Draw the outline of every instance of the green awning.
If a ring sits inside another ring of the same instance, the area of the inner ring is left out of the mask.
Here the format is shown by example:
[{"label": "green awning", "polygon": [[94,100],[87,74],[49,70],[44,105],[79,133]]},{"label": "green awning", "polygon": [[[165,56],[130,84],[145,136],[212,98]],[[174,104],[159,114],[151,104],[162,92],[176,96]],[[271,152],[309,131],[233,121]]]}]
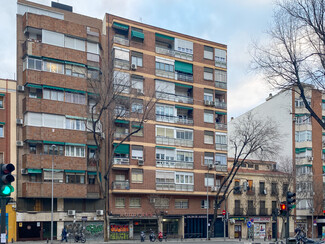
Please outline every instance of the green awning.
[{"label": "green awning", "polygon": [[97,145],[87,145],[88,148],[93,149],[97,149],[98,148]]},{"label": "green awning", "polygon": [[323,173],[325,173],[325,166],[323,166]]},{"label": "green awning", "polygon": [[67,173],[85,173],[85,171],[83,170],[63,170]]},{"label": "green awning", "polygon": [[156,148],[167,149],[176,149],[176,147],[172,147],[162,146],[156,146]]},{"label": "green awning", "polygon": [[295,148],[295,153],[299,153],[297,154],[305,152],[308,150],[312,150],[312,148]]},{"label": "green awning", "polygon": [[68,61],[66,61],[63,63],[76,66],[83,67],[85,68],[87,66],[84,64],[79,63]]},{"label": "green awning", "polygon": [[65,143],[65,145],[72,146],[87,146],[85,144],[73,143]]},{"label": "green awning", "polygon": [[176,60],[175,63],[175,71],[178,71],[186,73],[193,74],[193,65],[189,63],[187,63],[181,62]]},{"label": "green awning", "polygon": [[68,92],[78,93],[85,94],[87,93],[84,91],[77,90],[65,88],[64,90]]},{"label": "green awning", "polygon": [[64,91],[64,88],[57,87],[45,85],[42,86],[45,88],[51,89]]},{"label": "green awning", "polygon": [[175,86],[183,87],[191,89],[194,87],[192,86],[178,83],[175,83]]},{"label": "green awning", "polygon": [[99,94],[94,93],[90,92],[87,92],[88,95],[94,96],[98,96]]},{"label": "green awning", "polygon": [[325,134],[323,131],[322,135],[324,136]]},{"label": "green awning", "polygon": [[301,165],[296,165],[296,167],[301,167],[305,166],[308,167],[312,167],[312,164],[299,164]]},{"label": "green awning", "polygon": [[301,117],[306,115],[309,116],[311,114],[295,114],[295,117]]},{"label": "green awning", "polygon": [[174,37],[172,37],[158,33],[155,33],[155,36],[158,37],[159,37],[170,40],[174,40]]},{"label": "green awning", "polygon": [[121,120],[117,119],[116,118],[115,123],[128,124],[129,124],[129,121]]},{"label": "green awning", "polygon": [[66,115],[66,118],[73,119],[83,120],[87,120],[87,118],[75,116],[72,116]]},{"label": "green awning", "polygon": [[227,115],[227,113],[226,112],[216,111],[215,110],[215,114],[223,115]]},{"label": "green awning", "polygon": [[44,142],[41,140],[26,140],[27,143],[32,144],[41,144]]},{"label": "green awning", "polygon": [[0,125],[5,125],[5,122],[0,122]]},{"label": "green awning", "polygon": [[325,100],[322,100],[322,103],[325,103]]},{"label": "green awning", "polygon": [[191,107],[187,107],[183,106],[175,105],[175,108],[183,109],[188,110],[193,110],[193,108]]},{"label": "green awning", "polygon": [[131,31],[131,38],[138,38],[143,40],[144,38],[144,33],[138,31],[132,30]]},{"label": "green awning", "polygon": [[88,171],[87,174],[90,175],[97,175],[97,172],[92,172]]},{"label": "green awning", "polygon": [[39,56],[33,55],[24,55],[25,58],[27,56],[29,58],[40,59],[43,57]]},{"label": "green awning", "polygon": [[325,154],[325,149],[322,149],[322,153]]},{"label": "green awning", "polygon": [[135,128],[142,128],[144,127],[137,124],[132,124],[132,127]]},{"label": "green awning", "polygon": [[43,143],[46,144],[60,145],[65,145],[65,142],[61,142],[51,141],[45,141],[44,139]]},{"label": "green awning", "polygon": [[42,173],[42,169],[34,169],[28,168],[27,171],[29,173]]},{"label": "green awning", "polygon": [[118,29],[124,31],[128,31],[129,27],[130,26],[126,25],[116,22],[113,22],[113,23],[112,27],[116,29]]},{"label": "green awning", "polygon": [[[65,170],[61,169],[53,169],[53,172],[62,172]],[[52,169],[43,169],[43,170],[48,172],[52,172]]]},{"label": "green awning", "polygon": [[[127,144],[123,144],[119,145],[115,150],[115,153],[120,154],[129,154],[129,145]],[[113,143],[114,147],[118,144],[114,143],[114,145]]]},{"label": "green awning", "polygon": [[0,96],[5,96],[5,94],[1,93],[0,92]]},{"label": "green awning", "polygon": [[88,69],[97,70],[97,71],[101,71],[100,68],[92,66],[87,66]]},{"label": "green awning", "polygon": [[26,87],[37,88],[38,89],[42,89],[42,85],[28,84],[27,83]]},{"label": "green awning", "polygon": [[46,57],[42,57],[43,60],[53,62],[60,63],[64,64],[65,62],[66,61],[58,59]]}]

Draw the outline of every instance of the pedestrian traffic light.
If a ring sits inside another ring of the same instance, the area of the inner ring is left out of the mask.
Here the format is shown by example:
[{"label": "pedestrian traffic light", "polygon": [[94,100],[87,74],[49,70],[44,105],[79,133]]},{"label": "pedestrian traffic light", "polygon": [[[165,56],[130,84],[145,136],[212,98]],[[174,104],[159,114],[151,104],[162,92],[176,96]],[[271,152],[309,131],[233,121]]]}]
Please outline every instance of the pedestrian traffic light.
[{"label": "pedestrian traffic light", "polygon": [[280,205],[280,215],[282,216],[286,216],[287,212],[287,207],[286,202],[281,202]]},{"label": "pedestrian traffic light", "polygon": [[287,209],[290,213],[290,210],[296,207],[295,203],[296,201],[296,199],[294,198],[296,195],[296,194],[291,192],[287,192],[286,199],[287,205]]},{"label": "pedestrian traffic light", "polygon": [[12,183],[15,179],[13,175],[11,173],[15,170],[15,166],[12,164],[0,164],[0,196],[10,196],[10,195],[14,190],[13,186],[11,186],[11,181]]}]

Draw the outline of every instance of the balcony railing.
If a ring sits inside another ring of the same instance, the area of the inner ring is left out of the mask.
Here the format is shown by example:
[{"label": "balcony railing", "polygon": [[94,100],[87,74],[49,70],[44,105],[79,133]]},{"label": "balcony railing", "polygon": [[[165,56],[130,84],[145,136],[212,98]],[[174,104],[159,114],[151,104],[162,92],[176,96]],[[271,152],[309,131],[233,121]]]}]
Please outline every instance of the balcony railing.
[{"label": "balcony railing", "polygon": [[227,104],[225,102],[215,101],[214,104],[216,108],[222,109],[226,109],[227,108]]},{"label": "balcony railing", "polygon": [[159,46],[156,46],[156,53],[158,53],[174,57],[175,56],[175,52],[174,50]]},{"label": "balcony railing", "polygon": [[279,195],[279,194],[278,190],[271,190],[271,196],[275,196]]},{"label": "balcony railing", "polygon": [[217,171],[227,172],[227,165],[215,165],[216,172]]},{"label": "balcony railing", "polygon": [[192,185],[179,184],[171,183],[156,183],[156,190],[160,190],[175,191],[194,191],[194,186]]},{"label": "balcony railing", "polygon": [[175,57],[191,61],[193,60],[193,54],[189,54],[189,53],[182,52],[175,50]]},{"label": "balcony railing", "polygon": [[130,68],[130,62],[128,61],[118,59],[114,59],[114,68],[119,68],[127,70],[131,69]]},{"label": "balcony railing", "polygon": [[188,162],[173,160],[156,160],[156,167],[174,168],[187,169],[193,169],[193,162]]},{"label": "balcony railing", "polygon": [[127,132],[115,132],[114,134],[114,138],[117,139],[125,138],[129,133]]},{"label": "balcony railing", "polygon": [[112,189],[115,190],[128,190],[130,189],[130,185],[128,180],[124,181],[116,181],[112,182]]},{"label": "balcony railing", "polygon": [[260,210],[259,214],[262,215],[268,215],[268,209],[266,208],[260,208]]},{"label": "balcony railing", "polygon": [[192,125],[193,123],[193,119],[189,118],[182,118],[175,116],[162,115],[156,114],[156,119],[157,121],[173,123],[183,124],[188,125]]},{"label": "balcony railing", "polygon": [[242,194],[242,190],[238,189],[239,190],[235,190],[234,189],[233,194],[238,195]]},{"label": "balcony railing", "polygon": [[227,83],[223,82],[215,81],[215,87],[225,89],[227,89]]},{"label": "balcony railing", "polygon": [[129,158],[114,158],[113,163],[115,165],[129,165]]},{"label": "balcony railing", "polygon": [[164,137],[157,136],[156,138],[156,142],[157,144],[170,145],[178,146],[193,147],[193,140],[179,139],[174,138]]},{"label": "balcony railing", "polygon": [[237,216],[242,216],[243,214],[243,208],[236,208],[235,206],[234,211],[234,215]]},{"label": "balcony railing", "polygon": [[227,144],[217,144],[216,142],[216,150],[220,150],[225,151],[227,150]]},{"label": "balcony railing", "polygon": [[176,72],[176,80],[189,82],[193,82],[193,76],[192,74],[188,74],[184,73]]},{"label": "balcony railing", "polygon": [[247,215],[252,216],[256,215],[256,209],[254,208],[248,208],[247,211]]},{"label": "balcony railing", "polygon": [[221,130],[227,130],[227,124],[221,123],[216,123],[215,126],[216,129]]},{"label": "balcony railing", "polygon": [[121,45],[128,46],[129,46],[129,40],[118,36],[114,36],[113,38],[113,42]]},{"label": "balcony railing", "polygon": [[255,187],[251,187],[247,190],[246,194],[249,195],[255,195]]},{"label": "balcony railing", "polygon": [[175,73],[173,72],[162,70],[156,69],[156,76],[158,76],[171,79],[175,79]]},{"label": "balcony railing", "polygon": [[167,93],[156,91],[156,98],[166,100],[177,102],[191,104],[193,104],[193,98],[188,96],[184,96],[175,94]]}]

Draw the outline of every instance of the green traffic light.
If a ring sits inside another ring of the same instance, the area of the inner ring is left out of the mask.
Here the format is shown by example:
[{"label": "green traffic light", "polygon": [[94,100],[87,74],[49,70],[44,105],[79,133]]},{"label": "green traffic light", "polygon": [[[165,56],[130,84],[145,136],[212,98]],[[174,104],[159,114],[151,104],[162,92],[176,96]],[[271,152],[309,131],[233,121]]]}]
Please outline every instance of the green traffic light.
[{"label": "green traffic light", "polygon": [[1,195],[10,195],[10,193],[14,191],[14,188],[10,185],[5,185],[7,186],[3,186],[1,189]]}]

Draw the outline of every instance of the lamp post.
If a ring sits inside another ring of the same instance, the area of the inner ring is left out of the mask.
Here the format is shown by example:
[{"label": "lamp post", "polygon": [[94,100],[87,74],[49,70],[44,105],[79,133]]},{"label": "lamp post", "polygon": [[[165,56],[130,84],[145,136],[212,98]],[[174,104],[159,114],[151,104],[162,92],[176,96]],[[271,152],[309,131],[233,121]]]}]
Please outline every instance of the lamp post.
[{"label": "lamp post", "polygon": [[209,198],[208,194],[209,184],[209,177],[208,179],[209,175],[209,172],[210,168],[208,164],[208,168],[207,181],[207,221],[206,225],[207,229],[207,242],[209,239],[209,224],[208,226],[209,221],[208,217],[209,211]]},{"label": "lamp post", "polygon": [[56,147],[57,149],[56,145],[52,145],[51,148],[52,146],[52,163],[51,180],[51,244],[53,244],[53,208],[54,204],[53,199],[53,182],[54,176],[53,172],[54,166],[54,156],[55,152],[54,154]]}]

